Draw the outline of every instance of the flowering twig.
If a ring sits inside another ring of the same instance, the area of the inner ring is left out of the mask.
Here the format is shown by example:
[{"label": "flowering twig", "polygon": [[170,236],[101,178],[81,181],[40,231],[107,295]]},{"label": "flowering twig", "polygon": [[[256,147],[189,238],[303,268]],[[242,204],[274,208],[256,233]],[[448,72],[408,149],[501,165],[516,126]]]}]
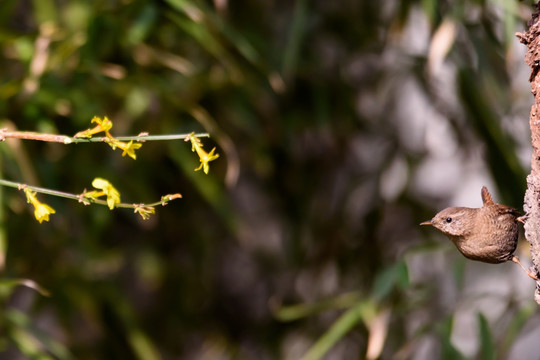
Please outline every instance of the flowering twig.
[{"label": "flowering twig", "polygon": [[[90,121],[95,126],[78,132],[73,136],[22,131],[7,131],[7,129],[0,129],[0,142],[8,138],[13,138],[70,144],[88,142],[106,142],[114,151],[118,148],[123,150],[122,156],[127,155],[136,161],[135,151],[141,148],[143,142],[157,140],[174,140],[181,139],[191,142],[193,152],[197,153],[201,164],[195,171],[203,169],[204,173],[208,175],[209,167],[208,163],[218,158],[219,154],[215,153],[215,146],[208,154],[204,149],[199,137],[209,137],[208,133],[175,134],[152,136],[145,132],[136,136],[114,137],[110,132],[114,123],[107,117],[102,118],[96,116]],[[54,214],[55,210],[48,205],[40,202],[37,198],[37,192],[76,200],[86,205],[94,203],[108,206],[111,211],[116,207],[125,208],[131,208],[144,219],[148,219],[150,215],[155,213],[155,206],[160,205],[165,206],[169,201],[183,197],[179,194],[171,194],[163,196],[160,201],[147,204],[137,204],[121,203],[120,194],[112,184],[105,179],[95,178],[91,185],[98,190],[85,191],[80,194],[75,194],[42,188],[0,179],[0,185],[14,187],[24,191],[27,198],[27,202],[32,204],[35,208],[34,215],[39,222],[49,221],[49,215]],[[93,136],[104,132],[104,136]],[[106,200],[99,199],[106,196]]]},{"label": "flowering twig", "polygon": [[[112,136],[110,132],[113,126],[113,122],[107,117],[102,118],[95,116],[90,122],[96,124],[94,127],[78,132],[73,136],[20,131],[8,131],[5,129],[0,129],[0,142],[8,138],[13,138],[70,144],[86,142],[105,142],[114,150],[117,148],[123,150],[122,156],[127,155],[136,161],[135,150],[141,148],[143,142],[155,140],[174,140],[178,139],[191,140],[194,152],[197,145],[197,151],[202,163],[204,154],[214,157],[204,161],[204,172],[208,174],[208,162],[217,158],[219,154],[214,155],[213,150],[210,154],[206,154],[202,149],[202,145],[198,137],[210,135],[204,134],[195,135],[195,133],[170,135],[150,136],[147,132],[143,132],[136,136],[118,137]],[[94,137],[94,135],[104,132],[105,136]]]},{"label": "flowering twig", "polygon": [[[32,203],[36,209],[35,213],[36,219],[41,222],[42,220],[48,221],[48,214],[54,213],[54,210],[47,205],[40,202],[36,199],[36,193],[39,193],[76,200],[86,205],[93,204],[105,205],[111,208],[111,201],[109,197],[106,201],[93,196],[94,195],[86,196],[91,193],[85,191],[80,194],[76,194],[59,191],[0,179],[0,185],[24,190],[27,197],[28,201]],[[126,203],[119,202],[119,195],[113,194],[113,198],[117,198],[118,202],[114,201],[113,208],[129,208],[140,214],[144,220],[148,218],[149,213],[155,213],[151,210],[156,206],[165,206],[171,201],[182,197],[181,193],[163,195],[159,201],[144,204]],[[104,189],[107,186],[99,181],[97,185],[102,185]],[[95,184],[97,179],[92,183]],[[103,179],[98,179],[102,181]]]},{"label": "flowering twig", "polygon": [[[218,158],[219,154],[214,154],[215,148],[208,154],[202,148],[200,137],[209,137],[209,134],[205,133],[196,134],[193,132],[188,134],[150,135],[145,131],[136,136],[113,137],[110,132],[113,126],[113,122],[107,117],[102,118],[94,116],[91,122],[96,124],[94,127],[78,132],[73,136],[22,131],[7,131],[7,129],[0,129],[0,142],[8,138],[13,138],[70,144],[88,142],[103,142],[108,144],[114,150],[117,148],[123,150],[122,156],[127,155],[136,161],[135,150],[141,148],[143,142],[150,141],[157,141],[183,139],[192,143],[192,151],[196,151],[199,156],[202,165],[194,171],[204,168],[205,174],[208,174],[208,163]],[[94,137],[94,135],[104,132],[105,136]]]},{"label": "flowering twig", "polygon": [[[14,138],[26,140],[32,140],[68,144],[83,143],[110,142],[110,139],[105,136],[94,137],[90,138],[79,138],[63,135],[40,133],[24,131],[8,131],[5,129],[0,129],[0,141],[10,138]],[[147,133],[143,133],[136,136],[124,136],[116,137],[114,138],[120,141],[137,141],[141,142],[152,141],[177,140],[184,140],[191,137],[201,138],[202,137],[210,137],[208,133],[173,134],[167,135],[148,135]]]}]

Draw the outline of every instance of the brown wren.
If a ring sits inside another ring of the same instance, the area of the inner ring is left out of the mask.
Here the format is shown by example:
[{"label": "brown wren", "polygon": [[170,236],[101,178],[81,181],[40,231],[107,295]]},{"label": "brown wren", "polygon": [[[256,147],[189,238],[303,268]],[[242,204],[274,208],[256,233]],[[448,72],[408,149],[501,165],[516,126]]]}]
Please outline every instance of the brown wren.
[{"label": "brown wren", "polygon": [[533,279],[538,280],[537,275],[526,269],[514,254],[519,236],[518,221],[523,222],[522,218],[518,218],[519,212],[514,208],[494,202],[485,185],[481,190],[483,204],[482,208],[453,207],[447,208],[437,213],[432,220],[423,222],[419,225],[431,225],[439,230],[449,238],[466,258],[487,263],[502,263],[510,260],[520,265],[525,272]]}]

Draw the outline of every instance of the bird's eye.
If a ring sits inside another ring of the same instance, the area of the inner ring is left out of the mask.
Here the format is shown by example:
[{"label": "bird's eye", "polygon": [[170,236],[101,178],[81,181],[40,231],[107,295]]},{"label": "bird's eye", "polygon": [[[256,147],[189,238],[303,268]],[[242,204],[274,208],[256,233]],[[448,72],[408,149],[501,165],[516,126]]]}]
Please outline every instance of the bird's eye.
[{"label": "bird's eye", "polygon": [[446,223],[451,223],[452,222],[452,218],[450,217],[448,217],[445,219]]}]

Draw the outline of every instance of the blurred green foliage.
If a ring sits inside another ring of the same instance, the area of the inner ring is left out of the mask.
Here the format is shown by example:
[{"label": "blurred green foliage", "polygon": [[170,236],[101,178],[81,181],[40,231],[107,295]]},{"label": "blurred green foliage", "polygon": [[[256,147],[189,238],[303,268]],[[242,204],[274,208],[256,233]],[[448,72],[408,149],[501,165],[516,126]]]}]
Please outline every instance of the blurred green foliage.
[{"label": "blurred green foliage", "polygon": [[[520,208],[525,183],[529,92],[513,33],[523,28],[530,15],[530,4],[516,1],[326,1],[312,2],[151,0],[1,0],[0,5],[0,127],[71,135],[87,128],[93,116],[107,116],[114,121],[114,135],[209,132],[212,139],[202,139],[207,151],[217,146],[221,157],[212,163],[209,175],[192,171],[200,164],[187,142],[148,142],[138,152],[136,161],[122,157],[104,144],[64,145],[10,140],[0,144],[2,178],[79,194],[96,176],[111,180],[127,202],[149,202],[169,193],[182,192],[183,198],[161,209],[147,222],[128,211],[80,204],[51,197],[43,199],[57,210],[49,223],[38,224],[20,191],[0,188],[0,264],[0,359],[278,359],[319,358],[452,359],[478,356],[490,359],[509,353],[536,309],[515,291],[502,296],[502,315],[481,315],[486,308],[471,306],[475,298],[492,299],[493,294],[469,296],[470,271],[454,249],[434,233],[420,231],[417,225],[451,202],[452,195],[478,172],[497,186],[498,200]],[[456,343],[456,322],[464,308],[474,310],[475,344],[471,350]],[[430,159],[439,166],[439,172],[425,170]]]}]

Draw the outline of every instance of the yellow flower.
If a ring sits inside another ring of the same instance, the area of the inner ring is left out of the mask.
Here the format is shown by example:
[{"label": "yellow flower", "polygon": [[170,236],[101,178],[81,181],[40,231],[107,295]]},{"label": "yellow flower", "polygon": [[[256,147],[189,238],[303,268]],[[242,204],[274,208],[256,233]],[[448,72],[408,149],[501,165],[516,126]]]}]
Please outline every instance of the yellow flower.
[{"label": "yellow flower", "polygon": [[192,132],[189,137],[192,145],[192,151],[197,152],[201,163],[201,165],[194,170],[197,171],[202,168],[205,174],[208,174],[209,168],[208,163],[218,158],[220,154],[214,154],[215,147],[208,153],[202,149],[203,146],[199,138],[195,137]]},{"label": "yellow flower", "polygon": [[199,148],[197,152],[200,158],[201,164],[198,168],[195,169],[195,171],[199,171],[202,167],[204,172],[207,175],[209,171],[209,167],[208,163],[218,158],[220,154],[214,154],[215,148],[212,149],[210,153],[206,153],[203,149]]},{"label": "yellow flower", "polygon": [[142,147],[142,143],[134,143],[132,139],[129,143],[127,143],[117,140],[111,136],[109,136],[109,140],[108,143],[115,151],[116,147],[117,147],[123,150],[122,156],[125,156],[126,154],[135,160],[136,160],[136,156],[135,151],[136,150]]},{"label": "yellow flower", "polygon": [[95,178],[92,183],[92,186],[102,191],[92,191],[84,193],[84,197],[89,198],[96,199],[102,196],[107,195],[107,204],[110,209],[113,210],[116,204],[120,203],[120,195],[118,191],[106,180],[101,178]]},{"label": "yellow flower", "polygon": [[132,140],[124,147],[120,146],[118,147],[125,151],[123,151],[122,156],[125,156],[126,154],[135,160],[136,160],[136,157],[135,150],[141,148],[143,144],[139,143],[133,143],[133,140]]},{"label": "yellow flower", "polygon": [[145,220],[149,219],[149,218],[151,214],[155,214],[155,208],[149,206],[145,207],[141,205],[142,206],[137,206],[134,208],[134,212],[137,213],[139,213],[141,217]]},{"label": "yellow flower", "polygon": [[55,210],[53,208],[46,204],[41,203],[36,197],[36,193],[32,191],[28,188],[24,188],[24,191],[27,198],[27,202],[32,203],[35,209],[34,214],[35,218],[41,223],[45,220],[45,221],[49,221],[49,215],[55,213]]},{"label": "yellow flower", "polygon": [[95,123],[97,124],[94,128],[85,130],[77,133],[73,136],[76,138],[90,138],[91,136],[100,132],[105,132],[108,137],[109,135],[109,131],[112,127],[113,126],[112,121],[111,121],[106,117],[104,117],[102,121],[102,119],[96,116],[94,116],[94,117],[91,121],[91,123]]}]

